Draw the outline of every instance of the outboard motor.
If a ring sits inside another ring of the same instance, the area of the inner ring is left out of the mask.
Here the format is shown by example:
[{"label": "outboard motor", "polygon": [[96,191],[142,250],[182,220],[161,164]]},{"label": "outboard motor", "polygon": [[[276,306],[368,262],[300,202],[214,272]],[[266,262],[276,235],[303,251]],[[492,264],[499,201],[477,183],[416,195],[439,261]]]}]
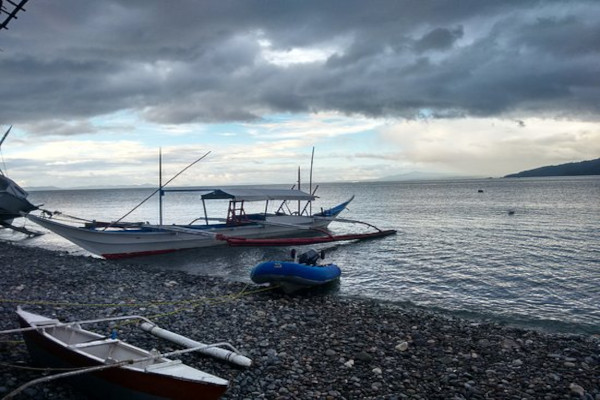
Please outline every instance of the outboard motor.
[{"label": "outboard motor", "polygon": [[321,258],[322,258],[320,254],[315,250],[311,249],[306,252],[301,254],[298,259],[298,262],[303,264],[312,265],[316,265],[320,257]]}]

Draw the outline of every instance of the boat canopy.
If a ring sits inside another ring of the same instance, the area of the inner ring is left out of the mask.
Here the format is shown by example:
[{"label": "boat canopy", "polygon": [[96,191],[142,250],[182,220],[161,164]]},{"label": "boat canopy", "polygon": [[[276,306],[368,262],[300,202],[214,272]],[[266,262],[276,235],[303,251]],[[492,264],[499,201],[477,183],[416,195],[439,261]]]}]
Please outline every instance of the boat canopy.
[{"label": "boat canopy", "polygon": [[205,193],[201,196],[203,200],[206,199],[228,199],[238,201],[256,201],[279,200],[291,200],[312,201],[316,197],[300,190],[280,189],[263,189],[237,188],[231,189],[227,189],[215,189]]}]

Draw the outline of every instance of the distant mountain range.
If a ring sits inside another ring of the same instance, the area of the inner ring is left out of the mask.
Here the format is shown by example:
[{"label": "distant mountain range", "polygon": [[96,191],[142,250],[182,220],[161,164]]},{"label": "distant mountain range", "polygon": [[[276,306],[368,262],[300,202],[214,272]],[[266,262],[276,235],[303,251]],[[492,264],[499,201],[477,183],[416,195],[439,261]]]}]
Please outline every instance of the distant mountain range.
[{"label": "distant mountain range", "polygon": [[530,170],[523,171],[514,174],[506,175],[505,178],[524,177],[538,177],[561,176],[571,176],[594,175],[600,175],[600,158],[593,160],[569,163],[559,165],[542,167]]},{"label": "distant mountain range", "polygon": [[434,173],[426,172],[415,171],[401,174],[391,175],[383,177],[377,179],[377,181],[404,181],[423,180],[446,179],[453,177],[452,175],[433,172]]}]

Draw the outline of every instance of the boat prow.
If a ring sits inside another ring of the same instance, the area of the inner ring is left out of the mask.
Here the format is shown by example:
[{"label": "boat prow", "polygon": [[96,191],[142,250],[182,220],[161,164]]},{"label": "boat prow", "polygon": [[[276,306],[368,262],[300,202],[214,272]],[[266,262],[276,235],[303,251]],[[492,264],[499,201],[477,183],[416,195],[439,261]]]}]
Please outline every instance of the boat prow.
[{"label": "boat prow", "polygon": [[[0,227],[4,227],[16,231],[23,233],[29,236],[35,236],[41,234],[38,232],[31,231],[23,227],[13,225],[13,220],[22,216],[34,210],[38,209],[38,206],[33,205],[27,198],[29,194],[15,182],[7,176],[5,172],[0,169]],[[0,140],[0,147],[12,129],[12,125],[4,134]]]}]

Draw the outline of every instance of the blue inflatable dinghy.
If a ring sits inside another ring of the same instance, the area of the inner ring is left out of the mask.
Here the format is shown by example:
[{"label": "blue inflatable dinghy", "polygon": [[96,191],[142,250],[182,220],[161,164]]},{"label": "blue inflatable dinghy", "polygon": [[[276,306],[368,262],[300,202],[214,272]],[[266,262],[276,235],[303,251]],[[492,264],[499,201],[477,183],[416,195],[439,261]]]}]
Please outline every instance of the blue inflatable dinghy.
[{"label": "blue inflatable dinghy", "polygon": [[341,273],[340,269],[336,264],[317,265],[318,258],[323,258],[323,252],[320,256],[315,250],[311,250],[301,255],[296,259],[294,250],[292,253],[293,261],[269,261],[260,263],[253,268],[250,275],[253,282],[261,284],[264,283],[269,283],[273,285],[278,285],[287,293],[291,293],[300,290],[329,284],[339,280]]}]

